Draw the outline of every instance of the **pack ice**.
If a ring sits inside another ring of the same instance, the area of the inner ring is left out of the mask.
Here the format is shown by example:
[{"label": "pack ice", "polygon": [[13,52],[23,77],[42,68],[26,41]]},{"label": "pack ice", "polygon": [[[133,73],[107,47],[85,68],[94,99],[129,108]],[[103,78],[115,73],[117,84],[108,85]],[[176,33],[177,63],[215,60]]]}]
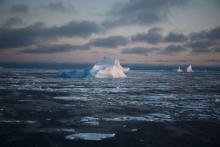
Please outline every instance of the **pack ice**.
[{"label": "pack ice", "polygon": [[129,71],[129,68],[123,68],[120,63],[118,59],[115,58],[105,57],[104,58],[95,64],[90,68],[89,68],[82,70],[78,70],[66,72],[63,72],[59,73],[60,76],[65,77],[81,78],[86,77],[105,78],[125,78],[126,76],[126,74],[125,73]]}]

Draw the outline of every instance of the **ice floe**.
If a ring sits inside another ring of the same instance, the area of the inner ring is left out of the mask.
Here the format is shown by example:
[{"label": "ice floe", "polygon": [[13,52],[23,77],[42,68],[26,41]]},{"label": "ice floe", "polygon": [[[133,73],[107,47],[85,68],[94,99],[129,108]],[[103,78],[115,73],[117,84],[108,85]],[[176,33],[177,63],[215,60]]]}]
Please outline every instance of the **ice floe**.
[{"label": "ice floe", "polygon": [[147,121],[149,120],[144,117],[132,116],[121,116],[121,117],[107,118],[102,118],[102,120],[107,121],[112,121],[116,122],[125,121]]},{"label": "ice floe", "polygon": [[103,121],[121,122],[128,121],[148,121],[148,122],[150,121],[157,122],[172,121],[171,117],[169,115],[158,113],[150,113],[150,114],[143,116],[121,116],[110,118],[102,118]]},{"label": "ice floe", "polygon": [[82,97],[78,96],[80,97],[74,96],[62,96],[58,97],[54,97],[54,99],[64,100],[71,101],[87,101],[90,100],[86,97]]},{"label": "ice floe", "polygon": [[94,126],[98,126],[99,124],[99,118],[92,117],[86,116],[88,117],[83,117],[80,121],[84,123],[85,124]]},{"label": "ice floe", "polygon": [[43,128],[38,130],[39,132],[52,133],[71,133],[75,132],[75,129],[69,128]]},{"label": "ice floe", "polygon": [[73,140],[76,139],[88,140],[99,141],[107,138],[111,138],[115,136],[115,134],[113,133],[109,134],[103,133],[74,133],[76,134],[72,134],[65,137],[67,139]]}]

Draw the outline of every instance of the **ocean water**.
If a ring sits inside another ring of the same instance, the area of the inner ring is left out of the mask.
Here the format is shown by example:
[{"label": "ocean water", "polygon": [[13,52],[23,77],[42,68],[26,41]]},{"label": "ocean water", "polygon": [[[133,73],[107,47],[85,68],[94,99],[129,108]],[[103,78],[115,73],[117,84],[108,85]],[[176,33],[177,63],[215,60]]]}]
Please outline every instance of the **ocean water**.
[{"label": "ocean water", "polygon": [[[51,142],[45,146],[71,146],[77,143],[85,141],[96,141],[109,140],[113,142],[118,135],[125,131],[134,135],[138,133],[141,128],[139,124],[155,123],[160,124],[166,124],[178,122],[205,122],[218,124],[216,129],[219,129],[220,117],[220,72],[211,70],[202,71],[198,71],[191,73],[178,73],[172,70],[132,70],[128,73],[127,78],[117,79],[76,78],[62,78],[57,76],[58,70],[22,69],[0,69],[0,137],[2,146],[8,146],[12,145],[16,146],[27,146],[35,144],[35,146],[42,146],[44,142]],[[136,135],[140,142],[142,138]],[[147,146],[146,141],[142,146]],[[90,146],[90,144],[84,144],[84,146]],[[135,124],[131,127],[128,126]],[[44,141],[41,140],[42,136]]]}]

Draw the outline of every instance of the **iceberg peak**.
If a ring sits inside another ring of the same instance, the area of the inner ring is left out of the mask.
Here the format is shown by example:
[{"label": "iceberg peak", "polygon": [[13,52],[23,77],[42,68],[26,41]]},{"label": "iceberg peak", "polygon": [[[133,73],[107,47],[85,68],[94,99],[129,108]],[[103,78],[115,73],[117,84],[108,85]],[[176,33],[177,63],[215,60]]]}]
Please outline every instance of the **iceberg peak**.
[{"label": "iceberg peak", "polygon": [[193,72],[191,63],[189,66],[188,64],[187,71],[188,72]]},{"label": "iceberg peak", "polygon": [[99,78],[121,78],[126,77],[125,72],[124,74],[124,69],[121,65],[118,59],[114,58],[108,57],[105,56],[105,57],[94,65],[93,66],[90,70],[90,74],[94,77]]}]

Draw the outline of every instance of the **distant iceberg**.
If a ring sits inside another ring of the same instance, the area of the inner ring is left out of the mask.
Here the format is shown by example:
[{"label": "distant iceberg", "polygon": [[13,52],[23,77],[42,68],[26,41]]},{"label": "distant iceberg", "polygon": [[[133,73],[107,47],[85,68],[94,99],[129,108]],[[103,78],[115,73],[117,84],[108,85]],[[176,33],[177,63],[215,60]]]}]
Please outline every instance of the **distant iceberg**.
[{"label": "distant iceberg", "polygon": [[177,72],[182,72],[182,68],[181,70],[180,65],[177,70]]},{"label": "distant iceberg", "polygon": [[191,63],[187,68],[187,72],[193,72]]},{"label": "distant iceberg", "polygon": [[62,72],[58,74],[59,76],[63,77],[67,77],[80,78],[87,77],[104,78],[125,78],[126,76],[125,72],[126,73],[130,70],[127,66],[127,68],[123,68],[120,63],[118,59],[115,58],[105,57],[104,58],[95,64],[90,68],[85,69],[83,70],[79,70],[67,72]]}]

